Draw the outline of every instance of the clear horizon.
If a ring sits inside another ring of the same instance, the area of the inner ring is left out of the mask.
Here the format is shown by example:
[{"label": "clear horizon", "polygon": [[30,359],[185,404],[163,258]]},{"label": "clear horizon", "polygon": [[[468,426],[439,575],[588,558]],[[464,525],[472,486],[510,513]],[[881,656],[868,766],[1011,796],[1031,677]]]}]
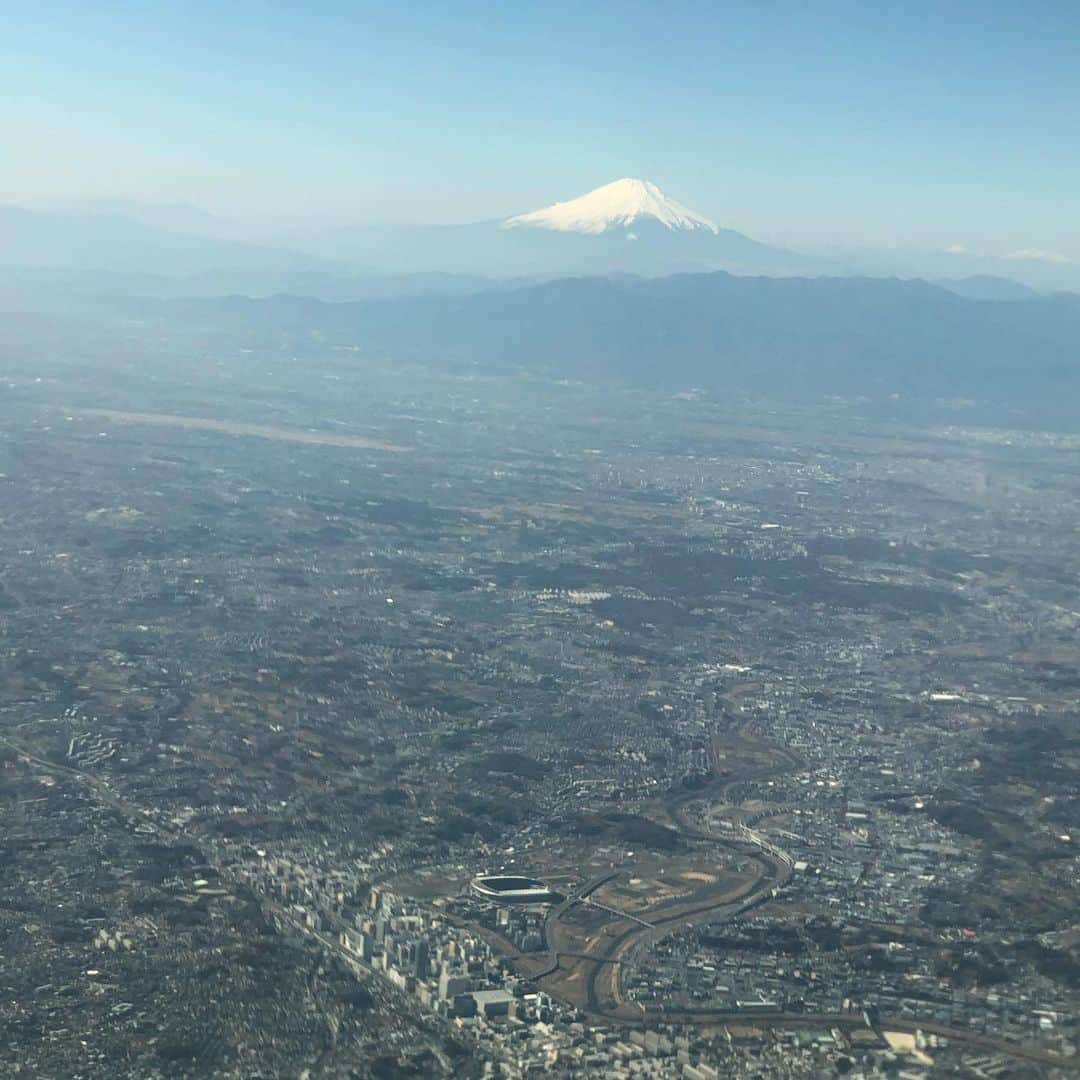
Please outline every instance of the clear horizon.
[{"label": "clear horizon", "polygon": [[1080,91],[1074,44],[1080,40],[1080,7],[1062,3],[1031,4],[1022,12],[993,0],[869,13],[856,4],[827,3],[810,14],[793,5],[649,5],[551,5],[536,11],[509,11],[493,5],[415,6],[396,12],[365,3],[296,5],[114,4],[91,14],[74,4],[50,4],[9,14],[1,85],[8,165],[0,182],[0,201],[21,204],[116,197],[192,205],[230,219],[278,228],[303,221],[444,223],[497,219],[571,198],[624,175],[655,181],[669,196],[718,223],[768,242],[805,247],[963,248],[997,256],[1028,250],[1080,260],[1080,216],[1074,211],[1080,152],[1073,132]]}]

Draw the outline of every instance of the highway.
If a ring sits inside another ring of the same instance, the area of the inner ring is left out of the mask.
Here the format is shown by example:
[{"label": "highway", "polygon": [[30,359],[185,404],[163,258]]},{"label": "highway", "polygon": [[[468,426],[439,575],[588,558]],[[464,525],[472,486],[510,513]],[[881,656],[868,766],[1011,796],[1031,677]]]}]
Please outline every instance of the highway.
[{"label": "highway", "polygon": [[531,977],[537,981],[552,974],[559,968],[559,952],[554,949],[554,928],[564,914],[574,906],[586,899],[604,884],[613,879],[620,873],[620,869],[614,869],[601,875],[593,877],[581,885],[570,895],[550,910],[545,921],[544,932],[545,943],[551,951],[550,963],[541,971]]},{"label": "highway", "polygon": [[[621,991],[623,955],[632,948],[699,916],[708,914],[710,923],[730,920],[766,898],[788,879],[791,871],[787,863],[771,853],[758,853],[756,857],[766,864],[766,872],[749,895],[733,903],[707,904],[646,922],[621,913],[612,917],[630,921],[635,924],[610,940],[600,954],[566,953],[569,958],[590,960],[592,967],[586,983],[587,1011],[604,1021],[620,1024],[640,1024],[650,1018],[669,1024],[721,1025],[736,1022],[769,1027],[835,1026],[850,1029],[866,1027],[862,1014],[768,1013],[723,1010],[661,1011],[644,1015],[643,1007],[635,1003],[633,1017]],[[883,1015],[878,1026],[880,1030],[936,1034],[987,1052],[1027,1061],[1064,1068],[1069,1062],[1054,1053],[962,1028],[953,1028],[933,1022]],[[106,782],[83,771],[40,758],[6,736],[0,736],[0,743],[42,769],[80,778],[100,801],[119,810],[160,838],[174,842],[184,839],[173,830],[154,822],[144,809],[119,796]],[[617,867],[587,881],[550,911],[545,922],[545,941],[553,947],[555,926],[567,912],[621,873],[624,868]],[[314,938],[323,948],[347,961],[354,969],[370,971],[360,960],[335,941],[297,923],[290,913],[267,897],[260,898],[279,920],[292,926],[298,933]],[[685,839],[745,845],[746,838],[722,837],[683,827],[679,830]],[[596,985],[600,972],[611,971],[614,996],[610,1006],[602,1005]],[[553,949],[548,967],[530,976],[538,982],[559,970],[560,953]],[[594,907],[613,913],[613,908],[593,903]],[[224,880],[231,876],[221,867]]]},{"label": "highway", "polygon": [[[867,1026],[861,1013],[765,1013],[714,1009],[647,1012],[639,1003],[628,1003],[622,993],[622,967],[627,954],[704,915],[710,923],[729,921],[769,898],[790,879],[792,858],[770,841],[749,830],[739,830],[727,835],[710,834],[688,823],[681,804],[710,794],[707,787],[672,801],[665,809],[684,840],[720,844],[744,852],[749,845],[765,872],[748,895],[734,902],[708,903],[652,918],[651,923],[595,902],[590,905],[634,924],[602,943],[604,948],[587,954],[566,952],[563,956],[592,963],[586,982],[586,1011],[604,1021],[625,1024],[640,1024],[649,1020],[672,1024],[721,1025],[734,1022],[769,1027],[833,1026],[851,1030]],[[991,1053],[1019,1060],[1063,1067],[1068,1063],[1058,1055],[1035,1047],[965,1029],[909,1018],[885,1016],[880,1019],[878,1030],[934,1034]],[[556,925],[568,911],[622,871],[618,868],[588,881],[571,896],[551,910],[545,925],[546,940],[552,947]],[[560,954],[554,950],[549,966],[532,977],[538,981],[550,976],[559,969]],[[733,779],[715,782],[713,790],[725,795],[731,784],[748,779],[749,773]],[[598,984],[603,973],[611,980],[611,997],[602,1002]],[[753,776],[762,779],[784,772],[780,767],[754,771]],[[789,766],[796,764],[789,754]]]}]

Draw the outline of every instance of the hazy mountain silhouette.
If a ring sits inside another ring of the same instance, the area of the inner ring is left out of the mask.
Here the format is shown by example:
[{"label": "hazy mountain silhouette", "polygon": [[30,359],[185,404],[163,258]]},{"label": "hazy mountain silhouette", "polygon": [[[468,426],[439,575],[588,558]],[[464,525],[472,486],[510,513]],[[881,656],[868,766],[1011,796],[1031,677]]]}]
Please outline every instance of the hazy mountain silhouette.
[{"label": "hazy mountain silhouette", "polygon": [[1030,300],[1040,295],[1038,291],[1014,280],[993,275],[982,274],[962,278],[937,280],[936,284],[958,295],[977,300]]},{"label": "hazy mountain silhouette", "polygon": [[184,306],[191,316],[224,320],[234,325],[306,335],[317,330],[326,340],[409,358],[503,369],[529,366],[568,376],[601,377],[682,386],[734,383],[767,391],[986,394],[1028,382],[1072,376],[1080,370],[1080,297],[1067,294],[1018,302],[971,300],[921,280],[850,278],[751,278],[715,273],[654,278],[565,279],[535,286],[454,297],[428,296],[341,305],[288,296],[255,301],[238,298]]},{"label": "hazy mountain silhouette", "polygon": [[176,228],[165,228],[118,210],[31,210],[18,206],[0,205],[0,268],[36,268],[169,275],[187,275],[219,270],[265,272],[270,271],[329,270],[335,265],[327,259],[272,246],[263,246]]}]

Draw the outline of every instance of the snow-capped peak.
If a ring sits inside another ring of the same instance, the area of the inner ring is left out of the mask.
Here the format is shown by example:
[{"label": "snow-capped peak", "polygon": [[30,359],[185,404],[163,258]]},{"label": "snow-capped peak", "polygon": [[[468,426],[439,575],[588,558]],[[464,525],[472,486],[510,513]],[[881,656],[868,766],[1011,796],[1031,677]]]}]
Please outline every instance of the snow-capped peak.
[{"label": "snow-capped peak", "polygon": [[666,196],[654,183],[638,179],[624,178],[597,188],[575,199],[557,203],[547,208],[509,218],[502,227],[529,226],[567,232],[600,234],[613,227],[629,226],[643,219],[652,219],[672,230],[706,230],[716,234],[719,230],[714,223]]}]

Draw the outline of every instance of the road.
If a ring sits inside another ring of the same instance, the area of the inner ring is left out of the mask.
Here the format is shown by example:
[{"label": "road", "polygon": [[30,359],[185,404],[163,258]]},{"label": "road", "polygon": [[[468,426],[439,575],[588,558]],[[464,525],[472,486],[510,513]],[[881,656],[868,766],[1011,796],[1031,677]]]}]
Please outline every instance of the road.
[{"label": "road", "polygon": [[[719,1025],[732,1023],[773,1028],[836,1027],[848,1030],[865,1029],[867,1024],[861,1013],[820,1013],[756,1012],[724,1010],[692,1010],[649,1013],[659,1021],[668,1024]],[[950,1027],[936,1022],[886,1016],[881,1018],[875,1030],[931,1034],[969,1045],[989,1054],[998,1054],[1017,1059],[1064,1067],[1069,1063],[1061,1056],[1034,1046],[1011,1042],[967,1029]]]},{"label": "road", "polygon": [[[600,1019],[617,1023],[642,1023],[644,1010],[638,1004],[632,1014],[621,995],[621,958],[636,944],[657,940],[656,933],[670,932],[676,925],[707,913],[710,922],[731,919],[760,901],[786,880],[791,870],[777,858],[760,852],[757,857],[770,867],[750,895],[733,904],[709,904],[654,919],[650,929],[634,925],[610,941],[602,953],[587,956],[592,965],[586,988],[588,1011]],[[753,1013],[718,1010],[698,1010],[690,1012],[662,1012],[655,1017],[665,1023],[706,1025],[739,1022],[771,1027],[836,1026],[855,1029],[866,1025],[862,1017],[855,1014]],[[887,1016],[881,1018],[879,1029],[911,1033],[918,1031],[939,1035],[990,1053],[1065,1068],[1069,1063],[1063,1058],[1042,1049],[928,1021]],[[120,811],[161,838],[174,842],[189,839],[155,821],[143,808],[123,798],[104,781],[84,771],[39,757],[8,737],[0,736],[0,743],[45,770],[75,776],[85,783],[100,801]],[[620,873],[622,868],[615,868],[584,883],[550,912],[545,925],[546,940],[553,946],[555,925],[567,912]],[[275,916],[360,970],[370,970],[335,941],[309,928],[299,926],[284,908],[263,897]],[[596,985],[600,971],[612,971],[613,1005],[603,1007]],[[731,839],[688,829],[684,838],[731,844]],[[548,968],[531,976],[538,981],[559,970],[560,953],[554,950]]]},{"label": "road", "polygon": [[539,980],[552,974],[559,968],[559,953],[554,947],[556,925],[566,912],[574,906],[587,898],[596,890],[619,874],[620,869],[614,869],[601,875],[593,877],[581,885],[570,895],[550,910],[545,921],[544,932],[545,942],[551,951],[551,960],[546,968],[532,975],[533,979]]},{"label": "road", "polygon": [[[453,1035],[453,1031],[443,1019],[430,1012],[423,1012],[414,998],[395,987],[337,941],[314,929],[300,923],[287,908],[265,894],[259,894],[258,899],[261,907],[272,915],[279,926],[287,927],[299,936],[313,939],[325,950],[341,959],[356,973],[372,976],[382,991],[395,999],[397,1010],[414,1016],[418,1023],[432,1025],[445,1036]],[[0,736],[0,743],[43,770],[73,777],[85,786],[99,802],[119,811],[132,822],[160,841],[170,843],[198,842],[199,838],[183,834],[154,820],[146,810],[121,796],[102,779],[77,768],[60,764],[38,756],[6,736]],[[437,1038],[426,1039],[425,1045],[444,1067],[445,1075],[453,1075],[453,1066],[444,1053]],[[235,877],[228,867],[217,865],[221,881],[248,888],[248,883]],[[332,914],[329,918],[338,931],[348,925]],[[210,858],[210,851],[204,848],[204,853]]]},{"label": "road", "polygon": [[[562,953],[567,957],[592,963],[586,982],[586,1011],[603,1021],[640,1024],[649,1017],[663,1023],[703,1025],[741,1023],[771,1027],[835,1026],[851,1030],[867,1026],[861,1014],[773,1013],[734,1012],[729,1010],[659,1011],[647,1014],[639,1003],[628,1003],[622,993],[622,967],[628,954],[636,948],[649,945],[696,918],[711,923],[729,921],[766,899],[792,876],[789,861],[756,848],[751,854],[765,868],[762,877],[748,895],[734,902],[713,902],[651,918],[651,926],[640,920],[603,942],[603,948],[586,953]],[[1065,1066],[1068,1062],[1051,1052],[961,1028],[954,1028],[934,1022],[887,1016],[880,1019],[879,1030],[913,1033],[920,1031],[941,1036],[986,1052],[1045,1065]],[[780,775],[785,769],[772,767],[722,780],[670,801],[664,809],[684,840],[720,844],[746,853],[747,841],[732,835],[714,835],[691,825],[682,809],[684,803],[716,793],[724,795],[734,783]],[[621,872],[617,869],[591,880],[549,913],[545,928],[548,944],[554,945],[557,924],[570,909]],[[532,977],[539,980],[552,976],[559,968],[560,955],[556,950],[548,967]],[[604,997],[598,984],[605,976],[610,982]],[[714,752],[710,755],[715,770],[719,765]],[[787,754],[789,767],[797,763]],[[612,919],[628,917],[615,914]]]}]

